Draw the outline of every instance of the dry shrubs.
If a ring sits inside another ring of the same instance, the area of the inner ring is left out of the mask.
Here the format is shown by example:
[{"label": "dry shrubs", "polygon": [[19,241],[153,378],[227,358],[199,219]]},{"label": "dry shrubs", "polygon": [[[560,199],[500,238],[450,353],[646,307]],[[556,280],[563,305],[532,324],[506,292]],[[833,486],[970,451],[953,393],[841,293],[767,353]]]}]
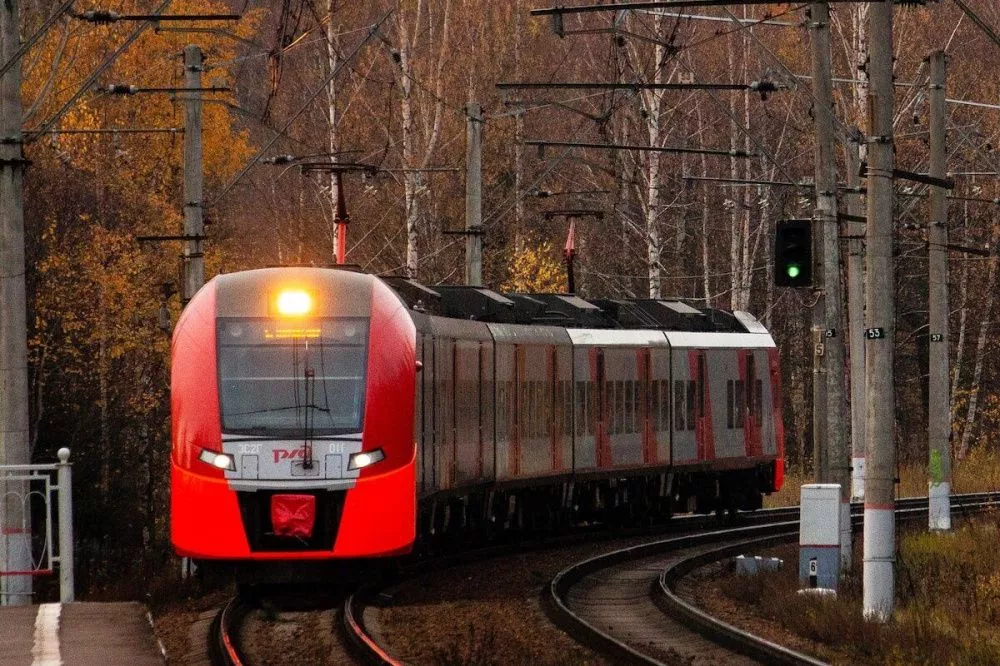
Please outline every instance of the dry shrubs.
[{"label": "dry shrubs", "polygon": [[956,666],[1000,664],[1000,559],[998,515],[989,515],[970,522],[945,535],[916,531],[901,537],[897,566],[897,610],[891,622],[883,625],[862,618],[861,550],[855,552],[856,567],[842,583],[838,599],[799,596],[796,567],[751,578],[733,577],[723,588],[731,599],[752,606],[758,615],[778,622],[787,630],[831,649],[824,656],[835,663],[900,665],[917,664],[948,664]]},{"label": "dry shrubs", "polygon": [[[990,450],[984,447],[980,447],[971,450],[964,460],[953,461],[952,487],[953,493],[970,493],[1000,490],[1000,451]],[[909,463],[900,466],[900,481],[897,493],[897,497],[920,497],[928,495],[928,473],[926,465]],[[765,507],[794,506],[800,504],[800,485],[814,482],[813,478],[798,471],[787,471],[782,490],[765,498]]]},{"label": "dry shrubs", "polygon": [[466,636],[458,637],[448,645],[435,651],[434,662],[442,666],[501,666],[503,662],[497,653],[497,637],[493,627],[489,626],[479,629],[474,625],[470,624]]}]

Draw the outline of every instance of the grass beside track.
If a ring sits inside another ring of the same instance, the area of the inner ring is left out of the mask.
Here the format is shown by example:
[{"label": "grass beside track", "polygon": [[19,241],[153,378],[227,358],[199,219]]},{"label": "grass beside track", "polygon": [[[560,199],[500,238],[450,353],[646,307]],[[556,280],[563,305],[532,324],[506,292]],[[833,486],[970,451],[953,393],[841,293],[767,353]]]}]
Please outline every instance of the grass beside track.
[{"label": "grass beside track", "polygon": [[1000,663],[1000,550],[996,546],[1000,537],[1000,512],[990,512],[962,522],[951,533],[934,533],[912,528],[901,534],[897,556],[896,611],[889,623],[867,622],[862,616],[862,559],[861,540],[857,538],[854,559],[857,564],[842,582],[836,599],[799,596],[795,547],[785,549],[786,567],[781,571],[751,578],[728,575],[716,580],[719,593],[766,623],[765,627],[755,626],[750,629],[778,642],[789,642],[783,631],[812,642],[813,647],[795,645],[835,664],[870,664],[874,666],[900,666],[914,664],[969,666]]},{"label": "grass beside track", "polygon": [[[953,462],[952,493],[973,493],[1000,490],[1000,452],[975,449],[963,460]],[[926,465],[909,464],[900,466],[899,475],[900,481],[897,491],[897,497],[920,497],[928,495],[928,474]],[[798,506],[800,500],[800,488],[803,484],[815,482],[813,477],[799,472],[788,472],[785,477],[784,485],[780,491],[764,498],[764,507]]]}]

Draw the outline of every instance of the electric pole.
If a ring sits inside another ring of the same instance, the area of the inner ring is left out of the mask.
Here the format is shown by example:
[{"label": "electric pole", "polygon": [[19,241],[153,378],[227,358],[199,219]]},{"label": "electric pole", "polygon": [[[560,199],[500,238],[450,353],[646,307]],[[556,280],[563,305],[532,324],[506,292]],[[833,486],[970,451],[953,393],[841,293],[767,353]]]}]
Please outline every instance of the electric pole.
[{"label": "electric pole", "polygon": [[[183,94],[185,111],[184,154],[183,164],[184,170],[183,196],[184,200],[184,235],[188,237],[184,246],[184,278],[183,299],[186,304],[204,284],[204,265],[202,241],[204,233],[203,206],[202,100],[199,92],[187,92]],[[185,88],[197,90],[201,88],[201,74],[204,69],[201,48],[192,44],[184,48],[184,76]]]},{"label": "electric pole", "polygon": [[893,180],[894,158],[893,120],[893,6],[890,0],[870,3],[869,23],[870,49],[869,75],[871,84],[869,110],[868,188],[866,238],[866,385],[865,400],[867,407],[864,533],[863,610],[866,617],[886,622],[894,611],[895,519],[895,489],[896,457],[894,435],[894,343],[895,321],[893,243]]},{"label": "electric pole", "polygon": [[[929,304],[928,444],[929,448],[929,529],[934,530],[951,530],[950,481],[951,477],[950,444],[951,425],[949,387],[949,365],[948,268],[947,263],[948,239],[946,188],[931,185],[930,190],[930,215],[928,227]],[[943,51],[935,51],[929,56],[930,64],[929,104],[930,108],[930,176],[943,179],[947,176],[946,126],[946,57]]]},{"label": "electric pole", "polygon": [[814,108],[817,137],[815,155],[816,209],[814,217],[818,225],[822,255],[822,281],[823,299],[815,306],[814,321],[822,323],[821,337],[815,341],[817,355],[822,352],[825,377],[813,377],[826,381],[826,404],[814,405],[815,427],[824,417],[826,440],[819,443],[825,450],[816,474],[818,482],[837,483],[841,486],[840,525],[842,565],[849,568],[851,555],[850,490],[849,457],[846,448],[843,407],[844,365],[843,296],[841,282],[834,123],[830,42],[830,17],[828,1],[822,0],[811,5],[808,25],[811,31]]},{"label": "electric pole", "polygon": [[[23,208],[23,179],[26,162],[23,155],[21,88],[21,62],[17,61],[0,78],[0,465],[29,464],[26,297]],[[14,482],[0,488],[0,573],[27,572],[32,569],[30,522],[27,505],[27,483]],[[0,5],[0,65],[13,60],[20,45],[18,0],[4,0]],[[0,603],[18,605],[31,603],[32,583],[30,575],[1,575],[0,580]]]},{"label": "electric pole", "polygon": [[[864,501],[866,411],[865,402],[864,267],[864,223],[852,222],[848,226],[847,262],[848,284],[848,322],[850,353],[851,430],[851,500]],[[847,197],[847,213],[855,218],[863,215],[863,201],[860,192],[861,182],[859,172],[861,161],[860,151],[862,136],[858,128],[851,128],[846,145],[847,183],[852,192]]]},{"label": "electric pole", "polygon": [[465,281],[467,285],[482,286],[482,252],[483,248],[482,235],[482,148],[481,144],[483,120],[480,104],[470,101],[466,107],[467,118],[466,187],[466,272]]}]

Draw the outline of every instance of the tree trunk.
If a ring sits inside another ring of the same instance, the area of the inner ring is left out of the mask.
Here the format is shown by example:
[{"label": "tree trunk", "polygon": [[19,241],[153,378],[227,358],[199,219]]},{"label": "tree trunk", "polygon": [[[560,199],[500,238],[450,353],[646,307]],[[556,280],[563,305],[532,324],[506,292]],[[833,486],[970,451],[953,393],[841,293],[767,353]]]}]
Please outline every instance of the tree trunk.
[{"label": "tree trunk", "polygon": [[[337,102],[337,84],[335,76],[329,82],[326,93],[327,99],[328,147],[332,162],[338,162],[336,153],[339,149]],[[326,42],[328,75],[336,70],[338,63],[338,53],[336,47],[336,38],[337,32],[333,18],[335,10],[336,0],[327,0]],[[339,241],[336,226],[333,222],[337,216],[337,203],[338,193],[337,182],[338,174],[331,172],[329,176],[330,208],[330,218],[332,226],[332,256],[335,262],[339,251]]]},{"label": "tree trunk", "polygon": [[[989,259],[990,266],[986,289],[987,296],[979,331],[972,381],[970,387],[969,402],[960,447],[957,453],[957,458],[961,460],[965,458],[972,442],[972,438],[977,412],[980,383],[984,361],[984,353],[990,325],[992,321],[995,298],[995,292],[997,288],[997,256]],[[994,232],[990,246],[994,247],[1000,239],[1000,234]]]}]

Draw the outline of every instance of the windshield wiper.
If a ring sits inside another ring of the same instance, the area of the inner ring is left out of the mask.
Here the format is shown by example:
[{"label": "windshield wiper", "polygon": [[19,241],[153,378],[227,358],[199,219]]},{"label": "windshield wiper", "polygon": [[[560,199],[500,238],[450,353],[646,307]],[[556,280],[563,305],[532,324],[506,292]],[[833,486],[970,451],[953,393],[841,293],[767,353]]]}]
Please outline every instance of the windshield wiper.
[{"label": "windshield wiper", "polygon": [[322,412],[329,413],[331,409],[312,404],[303,405],[282,407],[254,410],[242,412],[226,412],[226,416],[242,416],[259,414],[282,411],[304,409],[311,409]]}]

